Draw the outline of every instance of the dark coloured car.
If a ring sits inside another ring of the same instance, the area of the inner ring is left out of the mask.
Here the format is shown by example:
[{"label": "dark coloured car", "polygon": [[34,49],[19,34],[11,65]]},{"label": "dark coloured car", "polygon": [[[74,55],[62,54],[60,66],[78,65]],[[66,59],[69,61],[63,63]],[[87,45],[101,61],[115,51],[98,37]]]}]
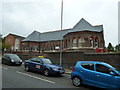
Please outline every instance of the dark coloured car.
[{"label": "dark coloured car", "polygon": [[4,54],[2,57],[1,62],[2,64],[13,65],[21,65],[22,64],[22,60],[20,59],[18,55],[14,54]]},{"label": "dark coloured car", "polygon": [[73,73],[72,71],[71,76],[72,81],[75,86],[80,86],[81,84],[85,84],[94,86],[102,88],[111,89],[111,90],[120,89],[120,72],[115,69],[115,68],[108,64],[103,62],[91,61],[78,61],[73,69]]},{"label": "dark coloured car", "polygon": [[43,58],[39,57],[35,57],[37,58],[32,58],[28,60],[26,60],[24,64],[26,72],[27,71],[32,70],[33,71],[37,71],[42,73],[46,76],[53,75],[60,75],[65,73],[65,71],[63,67],[59,65],[52,64],[52,63],[49,59],[45,58],[41,57]]}]

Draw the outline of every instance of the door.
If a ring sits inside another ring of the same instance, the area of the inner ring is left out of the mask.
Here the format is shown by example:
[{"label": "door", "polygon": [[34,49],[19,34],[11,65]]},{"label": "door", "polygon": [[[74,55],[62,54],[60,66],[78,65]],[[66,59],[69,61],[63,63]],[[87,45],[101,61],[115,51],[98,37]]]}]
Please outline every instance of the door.
[{"label": "door", "polygon": [[10,63],[10,57],[8,55],[4,55],[3,58],[3,63],[8,64]]},{"label": "door", "polygon": [[36,67],[35,69],[36,65],[36,58],[32,58],[28,61],[30,61],[29,64],[30,71],[31,70],[36,71]]},{"label": "door", "polygon": [[82,68],[79,72],[81,73],[79,74],[82,74],[84,82],[85,83],[91,85],[95,85],[94,79],[95,73],[94,68],[94,64],[92,63],[81,63],[81,65],[83,69]]},{"label": "door", "polygon": [[117,76],[111,75],[110,72],[115,72],[113,71],[108,67],[104,65],[100,64],[96,64],[96,76],[94,77],[96,80],[96,84],[100,86],[100,87],[107,88],[116,88],[117,84]]},{"label": "door", "polygon": [[6,59],[5,54],[2,58],[2,62],[5,63],[6,63]]},{"label": "door", "polygon": [[36,58],[36,66],[35,64],[36,71],[42,72],[43,70],[43,63],[41,59],[40,58]]}]

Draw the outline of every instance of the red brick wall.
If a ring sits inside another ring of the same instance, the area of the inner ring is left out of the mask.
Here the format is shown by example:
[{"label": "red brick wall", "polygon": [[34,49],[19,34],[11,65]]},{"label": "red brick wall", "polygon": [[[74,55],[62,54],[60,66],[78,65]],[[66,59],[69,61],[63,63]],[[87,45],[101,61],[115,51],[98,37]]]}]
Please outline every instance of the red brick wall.
[{"label": "red brick wall", "polygon": [[[69,33],[64,36],[64,43],[67,42],[65,40],[68,40],[70,44],[69,46],[68,44],[68,47],[72,47],[72,41],[75,37],[77,42],[76,45],[77,48],[78,46],[78,39],[81,38],[85,40],[85,43],[83,43],[83,47],[90,47],[90,37],[94,37],[93,38],[95,42],[95,38],[98,38],[99,42],[99,48],[103,48],[104,46],[104,41],[103,32],[96,32],[84,31],[80,31],[82,32],[77,32]],[[95,44],[94,45],[95,47]]]},{"label": "red brick wall", "polygon": [[[86,31],[83,31],[79,32],[75,32],[66,34],[63,38],[64,38],[63,41],[62,45],[63,44],[62,48],[63,46],[63,50],[71,49],[72,45],[72,41],[75,37],[76,39],[76,47],[78,47],[78,39],[81,38],[85,41],[82,45],[82,47],[90,47],[91,46],[90,43],[90,38],[92,37],[94,40],[94,42],[97,37],[99,41],[99,47],[97,48],[103,48],[104,46],[104,41],[103,32],[96,32]],[[40,43],[34,42],[23,42],[25,43],[29,46],[27,46],[28,50],[30,50],[30,47],[34,47],[35,44],[38,44],[39,46],[39,51],[46,51],[55,50],[55,47],[58,46],[60,47],[60,40],[56,40],[58,41],[52,41],[38,42]],[[95,43],[94,46],[95,48]],[[24,47],[23,45],[22,47]]]},{"label": "red brick wall", "polygon": [[14,35],[13,37],[10,33],[6,38],[5,36],[5,44],[9,44],[11,46],[10,49],[12,49],[12,45],[14,48],[15,42],[15,40]]}]

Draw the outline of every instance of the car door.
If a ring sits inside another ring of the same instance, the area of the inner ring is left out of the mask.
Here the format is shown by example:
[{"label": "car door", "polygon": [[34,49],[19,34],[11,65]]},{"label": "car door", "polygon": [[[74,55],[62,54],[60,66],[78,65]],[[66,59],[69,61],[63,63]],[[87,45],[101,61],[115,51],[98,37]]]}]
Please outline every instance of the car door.
[{"label": "car door", "polygon": [[5,58],[6,59],[5,55],[3,55],[2,58],[2,62],[5,63],[6,62]]},{"label": "car door", "polygon": [[10,57],[8,55],[4,55],[2,59],[3,59],[3,63],[8,64],[10,63]]},{"label": "car door", "polygon": [[29,61],[29,66],[30,70],[36,71],[36,58],[31,58]]},{"label": "car door", "polygon": [[100,86],[100,87],[107,88],[116,88],[117,84],[118,80],[117,82],[117,76],[111,75],[110,72],[115,72],[111,70],[111,69],[104,65],[100,64],[97,64],[95,65],[96,69],[96,76],[94,77],[96,81],[96,84]]},{"label": "car door", "polygon": [[43,70],[43,66],[44,68],[42,60],[40,58],[36,58],[36,66],[35,64],[36,71],[42,72]]},{"label": "car door", "polygon": [[3,63],[6,63],[7,58],[6,55],[3,55],[2,60]]},{"label": "car door", "polygon": [[94,63],[81,63],[81,65],[83,69],[82,68],[79,72],[82,74],[84,82],[84,83],[88,84],[93,85],[95,84],[94,79],[95,74],[94,67]]}]

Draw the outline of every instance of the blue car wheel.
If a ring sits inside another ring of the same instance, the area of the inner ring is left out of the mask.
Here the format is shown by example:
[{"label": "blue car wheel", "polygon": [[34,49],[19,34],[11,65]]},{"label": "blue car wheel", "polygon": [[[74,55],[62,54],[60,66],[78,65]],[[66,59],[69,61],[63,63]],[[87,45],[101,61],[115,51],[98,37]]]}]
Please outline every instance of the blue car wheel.
[{"label": "blue car wheel", "polygon": [[25,71],[29,71],[29,67],[27,66],[25,66]]},{"label": "blue car wheel", "polygon": [[77,86],[78,87],[82,85],[82,80],[78,77],[73,77],[72,80],[73,85]]},{"label": "blue car wheel", "polygon": [[49,76],[49,70],[47,69],[46,68],[43,72],[43,73],[45,76]]}]

